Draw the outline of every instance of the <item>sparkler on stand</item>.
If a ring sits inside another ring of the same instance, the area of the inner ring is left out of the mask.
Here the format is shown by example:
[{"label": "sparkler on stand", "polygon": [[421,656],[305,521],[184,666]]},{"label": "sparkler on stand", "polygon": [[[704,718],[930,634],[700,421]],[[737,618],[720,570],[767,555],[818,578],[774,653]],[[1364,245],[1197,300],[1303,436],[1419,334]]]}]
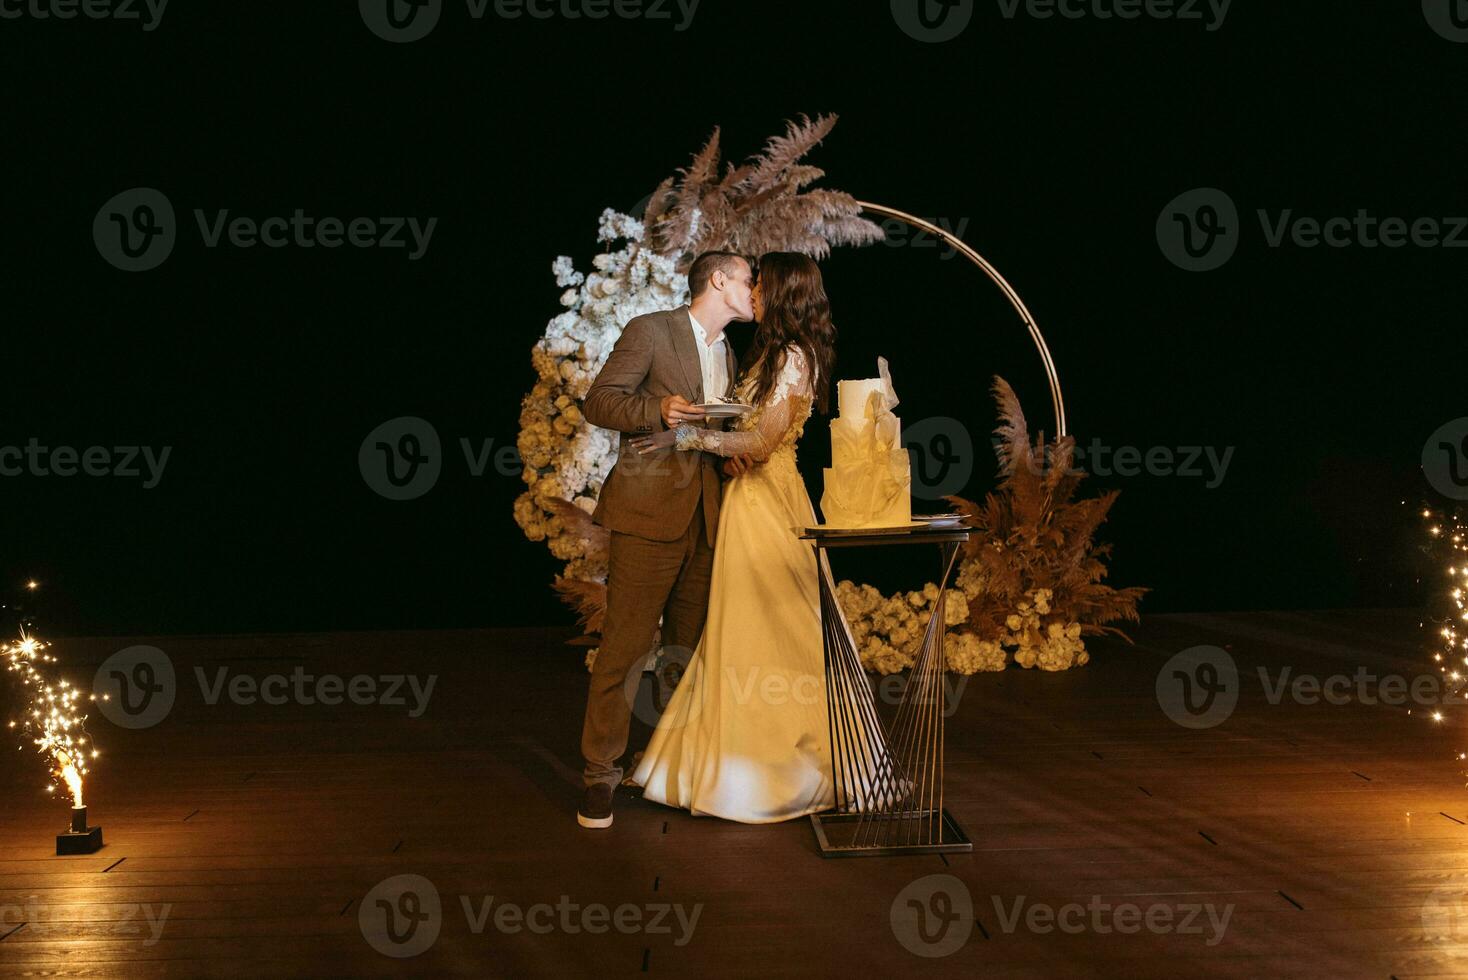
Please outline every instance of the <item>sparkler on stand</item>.
[{"label": "sparkler on stand", "polygon": [[[85,728],[84,702],[95,699],[56,674],[57,657],[47,652],[49,645],[32,635],[22,626],[19,639],[4,643],[0,651],[8,673],[18,680],[29,696],[29,703],[21,717],[10,721],[9,727],[29,739],[49,765],[52,781],[46,788],[51,793],[59,786],[67,792],[72,802],[70,829],[57,837],[57,854],[95,853],[102,845],[102,828],[88,826],[83,794],[84,779],[89,771],[89,765],[98,755]],[[26,585],[32,592],[37,586],[32,582]]]}]

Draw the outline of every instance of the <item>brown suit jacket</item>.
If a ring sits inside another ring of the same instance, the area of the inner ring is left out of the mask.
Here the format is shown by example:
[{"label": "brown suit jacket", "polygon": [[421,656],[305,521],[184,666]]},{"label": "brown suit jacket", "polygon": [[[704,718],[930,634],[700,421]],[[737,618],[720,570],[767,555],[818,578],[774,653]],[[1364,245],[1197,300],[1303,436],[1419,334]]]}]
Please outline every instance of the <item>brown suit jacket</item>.
[{"label": "brown suit jacket", "polygon": [[[601,490],[593,520],[609,529],[658,541],[670,541],[683,536],[701,500],[704,511],[705,529],[710,545],[715,541],[722,488],[721,461],[712,454],[664,449],[642,456],[629,446],[630,438],[665,430],[659,407],[664,396],[679,394],[695,404],[705,401],[699,356],[687,305],[674,310],[643,315],[629,321],[583,402],[583,414],[591,424],[623,433],[617,462]],[[731,343],[727,341],[729,391],[713,393],[724,398],[732,393],[737,367]],[[722,421],[705,423],[722,427]]]}]

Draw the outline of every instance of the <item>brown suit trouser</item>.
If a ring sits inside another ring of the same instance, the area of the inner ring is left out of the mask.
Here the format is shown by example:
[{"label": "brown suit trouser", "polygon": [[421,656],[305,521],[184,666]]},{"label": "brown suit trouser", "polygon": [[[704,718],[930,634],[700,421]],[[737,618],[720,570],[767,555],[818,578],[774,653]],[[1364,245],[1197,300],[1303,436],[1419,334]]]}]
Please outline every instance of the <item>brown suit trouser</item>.
[{"label": "brown suit trouser", "polygon": [[582,738],[585,784],[606,783],[616,788],[624,774],[619,762],[627,747],[634,687],[628,690],[628,672],[641,664],[651,649],[660,615],[663,621],[662,647],[681,647],[691,655],[703,630],[707,611],[713,553],[705,531],[704,507],[700,503],[682,537],[671,541],[657,541],[615,531],[610,534],[607,604],[600,647],[593,664]]}]

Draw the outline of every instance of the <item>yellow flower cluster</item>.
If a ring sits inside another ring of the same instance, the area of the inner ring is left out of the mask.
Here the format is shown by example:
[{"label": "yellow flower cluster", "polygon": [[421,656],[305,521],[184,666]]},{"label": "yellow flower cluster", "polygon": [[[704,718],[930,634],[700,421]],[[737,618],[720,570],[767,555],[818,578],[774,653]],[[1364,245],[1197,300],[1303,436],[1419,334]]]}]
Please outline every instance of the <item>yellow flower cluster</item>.
[{"label": "yellow flower cluster", "polygon": [[[1005,632],[993,637],[980,637],[962,626],[969,616],[968,601],[977,598],[983,590],[983,573],[976,562],[963,562],[945,601],[945,657],[949,669],[962,674],[1002,670],[1010,660],[1023,667],[1057,671],[1088,663],[1089,655],[1081,638],[1079,623],[1051,621],[1054,595],[1050,589],[1032,589],[1005,620]],[[920,647],[938,588],[931,582],[922,590],[885,596],[873,586],[844,581],[837,585],[837,598],[849,622],[864,667],[884,675],[910,668]]]},{"label": "yellow flower cluster", "polygon": [[[884,596],[874,586],[843,580],[837,584],[837,599],[845,613],[864,666],[881,674],[895,673],[912,666],[923,641],[928,622],[939,593],[937,585],[929,582],[923,590]],[[944,600],[944,626],[949,627],[965,622],[968,617],[968,596],[961,590],[949,589]]]},{"label": "yellow flower cluster", "polygon": [[1080,623],[1045,622],[1042,618],[1050,613],[1053,594],[1049,589],[1039,589],[1026,593],[1026,600],[1020,601],[1016,613],[1007,617],[1006,626],[1010,632],[999,639],[1000,644],[1012,650],[1014,661],[1022,667],[1056,671],[1087,663],[1089,656],[1080,637]]},{"label": "yellow flower cluster", "polygon": [[960,674],[972,674],[982,671],[1000,671],[1005,669],[1009,656],[998,642],[979,639],[974,633],[965,630],[948,633],[945,639],[945,658],[950,670]]}]

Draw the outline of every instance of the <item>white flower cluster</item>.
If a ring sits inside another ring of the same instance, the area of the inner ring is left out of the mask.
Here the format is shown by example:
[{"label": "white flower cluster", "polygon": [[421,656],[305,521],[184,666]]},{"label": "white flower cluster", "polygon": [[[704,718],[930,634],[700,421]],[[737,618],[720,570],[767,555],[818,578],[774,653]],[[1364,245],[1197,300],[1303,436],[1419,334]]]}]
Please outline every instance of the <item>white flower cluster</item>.
[{"label": "white flower cluster", "polygon": [[594,510],[596,499],[617,458],[617,434],[588,424],[578,407],[629,320],[646,313],[674,308],[687,301],[686,277],[676,272],[673,261],[642,249],[643,225],[634,218],[607,208],[601,215],[598,242],[623,242],[622,248],[595,256],[588,275],[575,270],[570,257],[558,257],[552,267],[566,310],[552,319],[530,355],[538,380],[522,402],[518,448],[528,489],[514,503],[514,517],[530,541],[545,541],[553,555],[568,562],[564,574],[573,580],[606,581],[606,561],[587,559],[587,541],[567,531],[551,504],[554,499],[570,500],[589,514]]}]

